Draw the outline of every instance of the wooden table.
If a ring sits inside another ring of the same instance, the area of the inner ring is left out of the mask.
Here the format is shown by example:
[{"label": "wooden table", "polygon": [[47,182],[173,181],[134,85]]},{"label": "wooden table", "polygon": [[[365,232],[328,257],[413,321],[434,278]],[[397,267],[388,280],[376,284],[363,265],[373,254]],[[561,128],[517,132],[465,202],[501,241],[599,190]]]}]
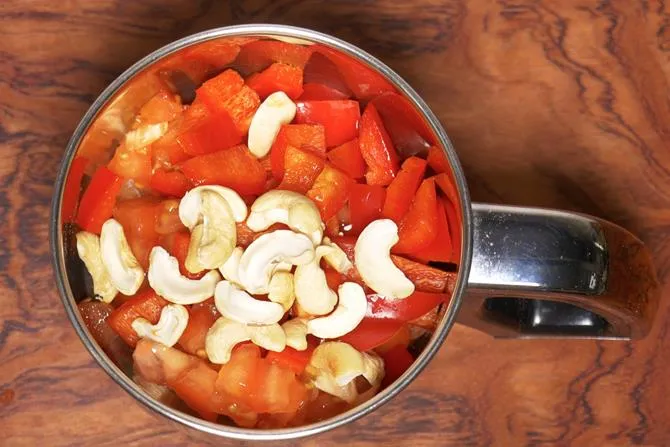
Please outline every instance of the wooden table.
[{"label": "wooden table", "polygon": [[[0,215],[4,225],[0,243],[0,434],[3,445],[187,445],[190,439],[175,426],[142,409],[94,364],[67,321],[54,285],[47,242],[49,207],[54,177],[67,140],[85,110],[106,85],[138,58],[171,41],[199,30],[232,23],[279,22],[310,27],[342,37],[382,58],[422,93],[447,128],[464,165],[474,200],[564,208],[599,215],[634,230],[651,248],[665,292],[670,266],[670,104],[668,100],[670,16],[663,2],[562,0],[557,2],[471,0],[307,2],[284,1],[95,1],[5,0],[0,3]],[[581,341],[497,341],[464,327],[455,327],[441,352],[419,379],[390,404],[354,424],[300,443],[305,446],[368,445],[655,445],[670,445],[669,315],[667,301],[663,301],[656,323],[648,339],[633,343]]]}]

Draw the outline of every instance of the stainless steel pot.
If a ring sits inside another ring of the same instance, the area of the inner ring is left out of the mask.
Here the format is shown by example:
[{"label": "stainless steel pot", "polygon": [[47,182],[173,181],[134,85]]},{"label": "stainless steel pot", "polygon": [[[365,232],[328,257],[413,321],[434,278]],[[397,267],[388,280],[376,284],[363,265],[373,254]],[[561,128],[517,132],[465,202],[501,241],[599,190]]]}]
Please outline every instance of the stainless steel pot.
[{"label": "stainless steel pot", "polygon": [[[625,339],[644,336],[650,328],[658,303],[658,286],[648,252],[635,236],[613,224],[593,217],[560,211],[479,204],[471,204],[459,160],[442,125],[421,98],[402,78],[381,62],[359,48],[330,36],[309,30],[279,25],[245,25],[220,28],[193,35],[165,46],[139,61],[120,76],[98,97],[78,125],[68,145],[55,185],[50,232],[56,282],[66,311],[83,344],[107,374],[133,397],[157,413],[198,431],[224,437],[249,440],[298,438],[330,430],[357,419],[375,410],[400,392],[423,370],[442,344],[452,326],[457,321],[502,337],[593,337]],[[151,398],[105,355],[86,328],[77,310],[77,301],[83,299],[84,274],[72,267],[76,255],[72,242],[72,228],[63,222],[61,210],[72,159],[88,145],[109,145],[123,134],[138,109],[155,91],[152,81],[160,70],[179,68],[176,56],[196,46],[214,45],[222,40],[239,38],[243,36],[259,36],[282,39],[299,39],[328,46],[357,59],[385,76],[421,113],[450,161],[459,196],[462,221],[462,250],[459,273],[453,296],[443,319],[426,347],[410,369],[391,386],[364,404],[328,420],[302,427],[271,430],[244,429],[211,423],[169,407]]]}]

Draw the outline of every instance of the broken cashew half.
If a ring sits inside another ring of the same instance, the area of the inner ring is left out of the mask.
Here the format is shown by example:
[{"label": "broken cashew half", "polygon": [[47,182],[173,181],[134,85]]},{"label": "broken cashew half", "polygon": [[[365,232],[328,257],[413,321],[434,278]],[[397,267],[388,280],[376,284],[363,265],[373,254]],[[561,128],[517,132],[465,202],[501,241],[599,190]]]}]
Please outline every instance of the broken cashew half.
[{"label": "broken cashew half", "polygon": [[294,275],[290,271],[278,270],[273,274],[269,283],[268,292],[268,299],[272,302],[280,304],[285,312],[289,310],[295,301],[294,284]]},{"label": "broken cashew half", "polygon": [[132,252],[125,236],[123,228],[119,222],[114,219],[109,219],[103,224],[100,237],[100,250],[103,264],[109,275],[111,282],[116,289],[125,295],[133,295],[138,291],[144,279],[144,271]]},{"label": "broken cashew half", "polygon": [[281,304],[269,301],[264,301],[256,299],[234,284],[228,281],[221,281],[216,285],[214,297],[215,306],[222,316],[245,324],[264,325],[276,323],[283,317],[284,310]]},{"label": "broken cashew half", "polygon": [[324,255],[324,260],[339,273],[345,273],[354,267],[352,262],[349,259],[346,253],[337,244],[333,242],[328,238],[324,236],[322,244],[333,249],[330,252]]},{"label": "broken cashew half", "polygon": [[244,251],[242,247],[236,247],[233,251],[228,259],[219,269],[221,274],[224,279],[238,285],[242,284],[241,283],[239,277],[238,271],[241,258]]},{"label": "broken cashew half", "polygon": [[353,282],[345,282],[339,286],[338,293],[339,300],[337,306],[333,312],[326,316],[313,319],[308,321],[308,332],[320,338],[327,339],[339,338],[355,329],[365,316],[367,309],[367,299],[364,290],[360,285]]},{"label": "broken cashew half", "polygon": [[291,123],[296,113],[296,105],[284,92],[279,91],[271,94],[262,102],[256,111],[251,121],[248,134],[248,147],[251,153],[258,158],[266,156],[270,150],[279,132],[282,125]]},{"label": "broken cashew half", "polygon": [[307,350],[308,342],[307,344],[308,325],[307,320],[302,318],[294,318],[282,324],[282,329],[284,330],[286,339],[286,345],[299,351]]},{"label": "broken cashew half", "polygon": [[253,326],[229,319],[222,316],[216,320],[207,333],[205,343],[205,349],[208,357],[211,362],[217,364],[224,364],[229,361],[233,348],[239,343],[250,340],[255,344],[265,349],[272,351],[279,352],[283,351],[286,345],[286,338],[283,330],[278,324],[274,324],[262,326]]},{"label": "broken cashew half", "polygon": [[297,266],[294,275],[294,282],[296,299],[301,308],[310,315],[325,315],[332,311],[337,302],[337,294],[328,287],[325,273],[319,264],[322,257],[332,252],[333,248],[326,246],[318,246],[315,251],[315,255],[311,262]]},{"label": "broken cashew half", "polygon": [[118,292],[112,283],[109,275],[103,263],[101,254],[99,237],[91,232],[81,231],[76,234],[76,245],[78,254],[80,258],[84,263],[93,281],[94,294],[106,303],[112,302]]},{"label": "broken cashew half", "polygon": [[176,344],[186,328],[189,318],[189,314],[184,306],[177,304],[167,304],[161,311],[159,321],[154,325],[149,321],[141,317],[134,320],[130,325],[140,338],[146,338],[170,347]]}]

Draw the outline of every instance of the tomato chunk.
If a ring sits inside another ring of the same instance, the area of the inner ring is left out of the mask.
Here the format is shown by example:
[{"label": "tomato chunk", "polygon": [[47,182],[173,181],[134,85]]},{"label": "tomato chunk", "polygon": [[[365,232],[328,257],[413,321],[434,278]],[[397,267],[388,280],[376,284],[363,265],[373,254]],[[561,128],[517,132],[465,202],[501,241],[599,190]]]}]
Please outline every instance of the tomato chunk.
[{"label": "tomato chunk", "polygon": [[206,359],[205,344],[206,335],[209,329],[220,315],[218,313],[212,299],[204,302],[192,305],[189,309],[189,318],[188,323],[178,342],[179,346],[186,352]]},{"label": "tomato chunk", "polygon": [[265,170],[258,160],[254,157],[245,145],[240,145],[209,154],[195,157],[180,164],[181,170],[194,185],[209,184],[215,184],[229,187],[241,194],[259,194],[263,192],[266,178]]},{"label": "tomato chunk", "polygon": [[350,220],[352,225],[351,232],[355,234],[359,233],[371,222],[381,217],[382,209],[385,201],[386,191],[383,187],[373,185],[355,184],[351,186],[349,194]]},{"label": "tomato chunk", "polygon": [[201,278],[205,275],[206,271],[192,273],[186,269],[185,262],[188,252],[188,248],[190,244],[191,234],[187,231],[180,231],[173,233],[162,239],[162,246],[173,256],[178,259],[179,265],[180,273],[185,276],[191,279],[197,279]]},{"label": "tomato chunk", "polygon": [[142,267],[146,269],[149,264],[149,257],[151,249],[157,244],[159,235],[156,231],[156,227],[158,207],[159,202],[153,198],[138,198],[120,202],[119,201],[113,211],[113,216],[123,227],[126,238],[133,253]]},{"label": "tomato chunk", "polygon": [[313,83],[304,83],[302,93],[298,99],[302,101],[315,100],[343,100],[349,98],[347,94],[323,84]]},{"label": "tomato chunk", "polygon": [[370,318],[365,317],[354,330],[340,338],[340,340],[351,345],[356,349],[363,352],[371,350],[387,341],[395,335],[402,327],[404,323],[398,320]]},{"label": "tomato chunk", "polygon": [[201,62],[219,68],[231,63],[238,55],[240,51],[239,43],[230,41],[227,37],[221,41],[210,41],[196,45],[184,51],[183,58],[191,62]]},{"label": "tomato chunk", "polygon": [[437,220],[437,225],[438,231],[435,240],[426,248],[415,253],[414,256],[418,259],[424,262],[432,261],[445,262],[451,262],[453,259],[453,251],[451,237],[451,233],[446,210],[445,205],[443,201],[438,201]]},{"label": "tomato chunk", "polygon": [[326,221],[338,213],[338,212],[345,204],[349,196],[350,189],[354,182],[350,177],[340,170],[329,165],[326,165],[316,179],[313,185],[306,194],[318,207],[323,221]]},{"label": "tomato chunk", "polygon": [[82,229],[99,235],[104,222],[111,217],[115,203],[116,197],[122,186],[122,179],[104,166],[97,169],[83,195],[80,203],[76,222]]},{"label": "tomato chunk", "polygon": [[397,153],[376,109],[373,104],[368,104],[361,119],[361,126],[359,140],[361,153],[368,167],[366,174],[367,183],[371,185],[378,185],[387,186],[395,177],[399,168],[399,163]]},{"label": "tomato chunk", "polygon": [[281,91],[294,100],[302,94],[303,90],[303,71],[301,68],[281,63],[274,63],[262,72],[252,75],[247,81],[247,85],[255,91],[256,91],[262,100],[274,92]]},{"label": "tomato chunk", "polygon": [[399,320],[405,322],[411,321],[424,315],[443,303],[447,303],[451,299],[451,294],[445,293],[432,293],[417,291],[405,299],[388,299],[377,294],[370,294],[367,296],[368,302],[368,308],[366,316],[372,318]]},{"label": "tomato chunk", "polygon": [[137,147],[122,143],[117,148],[111,161],[109,162],[108,167],[111,171],[120,176],[129,179],[133,179],[138,185],[143,186],[148,185],[151,177],[152,164],[150,148],[146,146],[142,147]]},{"label": "tomato chunk", "polygon": [[183,197],[187,191],[193,188],[193,185],[190,181],[181,171],[162,169],[155,169],[152,175],[150,183],[150,187],[157,192],[164,195],[174,197]]},{"label": "tomato chunk", "polygon": [[415,253],[428,247],[437,236],[438,231],[437,206],[437,200],[434,180],[428,179],[422,182],[418,190],[409,210],[398,225],[399,242],[391,248],[394,253]]},{"label": "tomato chunk", "polygon": [[414,361],[413,357],[406,347],[398,345],[382,355],[382,359],[384,360],[385,370],[385,375],[381,386],[387,386],[391,384],[396,380],[410,368]]},{"label": "tomato chunk", "polygon": [[359,143],[358,139],[354,139],[332,149],[327,153],[327,157],[332,164],[345,172],[354,179],[359,179],[364,177],[366,168],[365,162],[361,154]]},{"label": "tomato chunk", "polygon": [[396,177],[387,188],[387,192],[382,213],[383,216],[393,220],[398,224],[409,209],[413,199],[422,181],[427,164],[425,160],[415,157],[409,157],[403,164],[401,169]]},{"label": "tomato chunk", "polygon": [[268,352],[266,359],[270,362],[279,364],[279,365],[292,371],[296,374],[301,374],[307,365],[315,348],[313,345],[308,345],[307,349],[300,351],[287,346],[282,352],[276,352],[272,351]]},{"label": "tomato chunk", "polygon": [[108,321],[111,328],[129,345],[133,347],[137,344],[139,337],[132,327],[132,322],[136,319],[142,317],[149,321],[153,324],[157,323],[163,307],[169,303],[149,288],[139,292],[121,305],[110,314]]},{"label": "tomato chunk", "polygon": [[84,157],[75,157],[72,162],[63,190],[63,197],[61,207],[61,218],[64,223],[73,222],[76,217],[76,212],[81,189],[82,180],[85,172],[85,170],[89,163],[88,159]]},{"label": "tomato chunk", "polygon": [[245,73],[253,73],[261,70],[276,62],[291,65],[300,68],[304,68],[308,61],[313,51],[311,47],[305,46],[274,40],[261,40],[249,43],[243,46],[235,62],[235,66]]},{"label": "tomato chunk", "polygon": [[273,175],[277,181],[281,181],[284,174],[284,164],[286,148],[290,146],[320,154],[325,154],[326,150],[325,130],[323,126],[319,124],[290,124],[282,126],[271,148],[270,157],[271,168]]},{"label": "tomato chunk", "polygon": [[385,126],[399,154],[405,157],[423,153],[432,145],[435,144],[434,136],[427,123],[420,114],[417,108],[413,106],[409,100],[397,93],[393,92],[387,92],[378,96],[371,101],[378,111],[381,116]]},{"label": "tomato chunk", "polygon": [[330,101],[301,101],[297,103],[297,110],[295,120],[297,123],[308,124],[322,124],[325,128],[325,135],[327,148],[339,145],[356,138],[358,134],[359,123],[361,119],[359,105],[357,101],[347,100],[332,100]]},{"label": "tomato chunk", "polygon": [[181,113],[183,108],[179,96],[166,90],[161,90],[142,106],[135,119],[135,126],[154,124],[171,121],[177,118]]},{"label": "tomato chunk", "polygon": [[285,154],[284,171],[283,179],[277,188],[289,190],[305,194],[312,186],[324,167],[325,161],[320,157],[311,152],[298,149],[290,145],[286,150]]}]

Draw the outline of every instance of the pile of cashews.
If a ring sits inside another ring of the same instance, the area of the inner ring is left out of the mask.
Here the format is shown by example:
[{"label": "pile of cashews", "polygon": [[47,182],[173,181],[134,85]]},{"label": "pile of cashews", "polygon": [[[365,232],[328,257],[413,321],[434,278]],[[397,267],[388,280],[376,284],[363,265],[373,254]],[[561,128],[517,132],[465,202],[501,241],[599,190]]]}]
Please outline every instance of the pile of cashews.
[{"label": "pile of cashews", "polygon": [[[206,355],[211,363],[226,364],[235,345],[248,340],[267,350],[281,352],[288,346],[297,350],[307,350],[307,334],[327,340],[336,339],[354,330],[367,313],[367,300],[363,287],[355,282],[343,282],[336,291],[330,289],[320,264],[322,260],[341,274],[356,268],[366,286],[388,299],[403,299],[414,293],[414,285],[391,260],[390,249],[398,240],[398,229],[393,221],[386,219],[374,220],[361,233],[355,245],[355,268],[341,248],[322,235],[325,227],[316,205],[306,196],[292,191],[272,190],[258,197],[249,209],[237,192],[224,186],[206,185],[193,188],[179,202],[179,218],[192,234],[184,267],[191,273],[207,271],[200,279],[190,279],[180,273],[178,260],[160,246],[152,248],[146,277],[151,288],[171,304],[164,307],[156,325],[140,317],[131,323],[137,335],[172,347],[177,343],[188,323],[189,313],[184,306],[202,302],[214,296],[214,304],[221,315],[208,331],[205,346]],[[96,297],[109,304],[119,292],[125,295],[134,295],[144,282],[145,273],[130,248],[121,225],[113,218],[103,224],[100,236],[83,231],[76,235],[78,252],[92,278]],[[373,353],[362,353],[343,342],[329,341],[320,344],[312,354],[309,366],[315,387],[352,403],[359,398],[353,379],[361,375],[377,388],[384,375],[383,361]],[[251,122],[248,141],[251,152],[259,158],[267,155],[281,126],[291,122],[295,114],[295,105],[282,91],[272,94],[262,103]],[[245,248],[237,246],[236,224],[244,222],[253,232],[260,232],[279,222],[289,227],[261,235]],[[292,307],[299,316],[278,324]],[[256,299],[255,294],[268,295],[268,301]]]}]

